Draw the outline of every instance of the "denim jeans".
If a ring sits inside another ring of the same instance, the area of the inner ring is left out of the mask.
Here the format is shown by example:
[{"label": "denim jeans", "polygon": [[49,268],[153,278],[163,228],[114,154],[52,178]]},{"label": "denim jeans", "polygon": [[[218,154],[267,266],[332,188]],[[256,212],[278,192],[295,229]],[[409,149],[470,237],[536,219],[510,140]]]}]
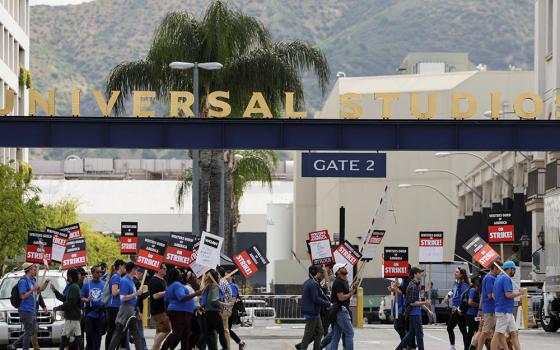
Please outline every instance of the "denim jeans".
[{"label": "denim jeans", "polygon": [[141,318],[137,318],[139,319],[136,319],[138,333],[141,337],[141,341],[143,346],[143,349],[141,350],[148,350],[148,349],[144,335],[144,330],[143,319]]},{"label": "denim jeans", "polygon": [[409,325],[409,329],[408,331],[397,347],[396,350],[404,349],[409,345],[411,340],[416,337],[417,344],[418,350],[424,350],[423,338],[422,317],[421,315],[411,315],[408,317]]},{"label": "denim jeans", "polygon": [[334,325],[332,339],[329,345],[329,350],[337,350],[341,337],[344,337],[344,342],[345,350],[353,350],[353,338],[354,334],[353,327],[349,311],[344,307],[338,313]]},{"label": "denim jeans", "polygon": [[21,348],[24,350],[28,350],[30,345],[31,339],[35,331],[35,316],[30,312],[24,312],[20,311],[19,316],[20,314],[20,319],[23,329],[23,334],[11,345],[15,348]]}]

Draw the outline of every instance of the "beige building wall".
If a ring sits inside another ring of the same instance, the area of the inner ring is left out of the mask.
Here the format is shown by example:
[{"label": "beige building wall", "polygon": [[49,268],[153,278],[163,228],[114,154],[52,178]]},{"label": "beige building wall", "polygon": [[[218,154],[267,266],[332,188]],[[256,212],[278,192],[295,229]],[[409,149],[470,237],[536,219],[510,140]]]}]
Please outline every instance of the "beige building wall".
[{"label": "beige building wall", "polygon": [[[448,174],[434,173],[420,175],[412,173],[418,168],[435,168],[452,170],[462,177],[478,164],[477,158],[461,155],[437,159],[432,152],[393,152],[387,152],[387,179],[301,178],[301,152],[297,153],[294,180],[294,243],[297,254],[301,257],[307,257],[305,242],[306,236],[310,230],[327,229],[333,234],[339,231],[339,206],[346,207],[346,237],[350,242],[358,244],[360,236],[364,237],[385,184],[389,185],[389,209],[395,210],[385,215],[384,228],[388,231],[382,245],[409,246],[409,259],[413,264],[418,262],[418,232],[424,230],[436,230],[445,232],[445,260],[453,260],[458,210],[435,191],[425,188],[398,189],[398,183],[419,183],[435,186],[454,202],[458,204],[457,191],[458,180]],[[393,102],[393,119],[410,119],[410,92],[421,92],[421,112],[426,110],[427,92],[436,92],[437,113],[435,119],[451,119],[451,94],[455,92],[469,92],[477,98],[478,106],[475,118],[486,119],[484,112],[490,110],[490,92],[502,92],[503,112],[513,105],[514,98],[521,93],[533,90],[533,73],[516,71],[497,72],[487,71],[473,71],[426,75],[402,75],[379,77],[342,78],[337,81],[322,110],[319,118],[339,118],[339,99],[341,94],[351,92],[363,94],[362,100],[357,102],[363,107],[363,119],[381,119],[381,102],[373,100],[373,92],[401,92],[400,100]],[[367,265],[366,277],[381,277],[381,251],[375,260]]]}]

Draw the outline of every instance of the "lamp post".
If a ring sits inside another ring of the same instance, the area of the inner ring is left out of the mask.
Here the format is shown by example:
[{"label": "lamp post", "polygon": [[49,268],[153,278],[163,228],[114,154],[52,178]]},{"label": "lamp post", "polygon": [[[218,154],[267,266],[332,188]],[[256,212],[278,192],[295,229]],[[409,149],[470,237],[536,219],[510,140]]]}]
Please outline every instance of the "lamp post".
[{"label": "lamp post", "polygon": [[438,172],[450,174],[454,176],[455,177],[474,193],[475,195],[481,199],[482,199],[482,195],[472,187],[463,179],[457,174],[456,173],[449,170],[443,169],[416,169],[415,168],[414,173],[419,174],[421,174],[433,172]]},{"label": "lamp post", "polygon": [[[199,118],[200,111],[199,108],[199,69],[210,70],[219,70],[224,66],[220,63],[216,62],[196,63],[184,62],[173,62],[169,64],[169,68],[176,70],[184,70],[193,69],[193,89],[194,101],[193,105],[194,113],[194,118]],[[200,235],[199,208],[200,201],[199,184],[199,151],[193,148],[192,153],[192,211],[192,233],[197,236]]]},{"label": "lamp post", "polygon": [[430,185],[424,184],[400,184],[399,183],[398,188],[402,188],[404,189],[414,187],[422,187],[429,188],[437,192],[444,198],[452,205],[456,208],[458,209],[460,207],[447,196],[445,194],[435,187]]},{"label": "lamp post", "polygon": [[482,157],[474,153],[470,152],[461,151],[459,152],[439,152],[435,153],[435,157],[441,158],[454,155],[469,155],[474,157],[482,161],[483,162],[497,175],[506,183],[511,187],[514,188],[514,185],[510,182],[498,171],[494,167],[494,166],[485,159]]}]

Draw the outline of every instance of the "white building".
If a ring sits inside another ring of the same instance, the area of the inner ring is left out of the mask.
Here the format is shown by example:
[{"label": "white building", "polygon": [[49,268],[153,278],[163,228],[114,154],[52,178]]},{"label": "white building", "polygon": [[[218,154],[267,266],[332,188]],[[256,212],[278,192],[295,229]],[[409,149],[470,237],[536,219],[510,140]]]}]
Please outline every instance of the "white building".
[{"label": "white building", "polygon": [[[13,112],[9,115],[14,115],[23,116],[28,114],[27,90],[19,84],[20,70],[20,66],[28,70],[30,62],[30,46],[29,31],[30,25],[29,4],[29,0],[2,0],[0,3],[0,108],[5,107],[5,93],[8,89],[12,89],[15,93],[13,104]],[[13,160],[19,160],[28,161],[28,150],[24,148],[0,148],[0,163],[5,164]]]},{"label": "white building", "polygon": [[[455,260],[455,234],[461,212],[438,193],[426,188],[399,189],[397,185],[405,183],[433,185],[459,207],[460,198],[457,193],[457,179],[447,174],[415,174],[414,170],[419,168],[448,169],[463,177],[480,162],[476,158],[465,156],[438,158],[434,156],[434,152],[387,152],[387,179],[313,178],[301,178],[301,154],[297,155],[294,177],[294,246],[299,256],[307,256],[305,241],[307,233],[315,230],[326,229],[337,234],[339,226],[339,206],[346,207],[346,239],[355,244],[365,235],[377,203],[385,185],[390,185],[390,205],[394,212],[388,214],[384,221],[387,232],[382,244],[389,246],[409,246],[409,260],[412,265],[418,263],[418,231],[436,230],[445,232],[445,261]],[[400,93],[400,98],[392,103],[392,119],[411,119],[411,93],[419,93],[420,111],[427,111],[428,93],[434,93],[436,100],[436,112],[433,119],[451,119],[451,94],[456,93],[469,93],[474,95],[479,105],[473,119],[488,119],[484,115],[491,109],[490,92],[501,92],[502,109],[512,105],[516,96],[526,91],[528,86],[533,86],[533,72],[515,71],[469,71],[363,77],[342,77],[337,80],[320,114],[321,118],[340,118],[341,96],[347,93],[356,93],[362,96],[357,102],[363,109],[362,119],[381,119],[383,102],[374,99],[374,93]],[[381,277],[381,253],[367,266],[366,277]],[[287,276],[278,263],[277,275]],[[407,62],[408,71],[414,64]],[[438,62],[431,58],[430,62]]]}]

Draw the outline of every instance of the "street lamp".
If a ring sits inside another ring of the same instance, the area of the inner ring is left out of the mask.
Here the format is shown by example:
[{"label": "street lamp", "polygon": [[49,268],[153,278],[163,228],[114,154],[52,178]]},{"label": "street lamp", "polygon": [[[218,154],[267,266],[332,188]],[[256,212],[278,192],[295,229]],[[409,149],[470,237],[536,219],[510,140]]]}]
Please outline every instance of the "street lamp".
[{"label": "street lamp", "polygon": [[498,171],[494,167],[492,164],[482,157],[474,153],[470,152],[461,151],[459,152],[439,152],[435,153],[435,157],[441,158],[454,155],[469,155],[474,157],[482,161],[483,162],[497,175],[506,183],[511,187],[514,188],[514,185],[510,182]]},{"label": "street lamp", "polygon": [[402,188],[404,189],[414,187],[424,187],[429,188],[437,192],[444,198],[452,205],[456,208],[458,209],[460,207],[442,192],[440,190],[433,186],[425,184],[400,184],[399,183],[398,188]]},{"label": "street lamp", "polygon": [[457,174],[456,173],[449,170],[443,169],[416,169],[415,168],[414,173],[419,174],[423,174],[431,172],[440,172],[450,174],[457,178],[460,181],[468,188],[477,196],[481,199],[483,198],[481,194],[478,192],[472,187],[463,179]]},{"label": "street lamp", "polygon": [[[210,70],[219,70],[224,66],[218,62],[195,63],[185,62],[172,62],[168,66],[174,70],[184,70],[193,69],[193,87],[194,101],[193,105],[194,113],[194,118],[199,118],[199,69]],[[193,192],[192,201],[192,233],[195,235],[200,235],[199,210],[200,197],[199,190],[199,151],[193,148],[192,153],[192,194]],[[223,163],[222,165],[222,173],[223,171]]]}]

